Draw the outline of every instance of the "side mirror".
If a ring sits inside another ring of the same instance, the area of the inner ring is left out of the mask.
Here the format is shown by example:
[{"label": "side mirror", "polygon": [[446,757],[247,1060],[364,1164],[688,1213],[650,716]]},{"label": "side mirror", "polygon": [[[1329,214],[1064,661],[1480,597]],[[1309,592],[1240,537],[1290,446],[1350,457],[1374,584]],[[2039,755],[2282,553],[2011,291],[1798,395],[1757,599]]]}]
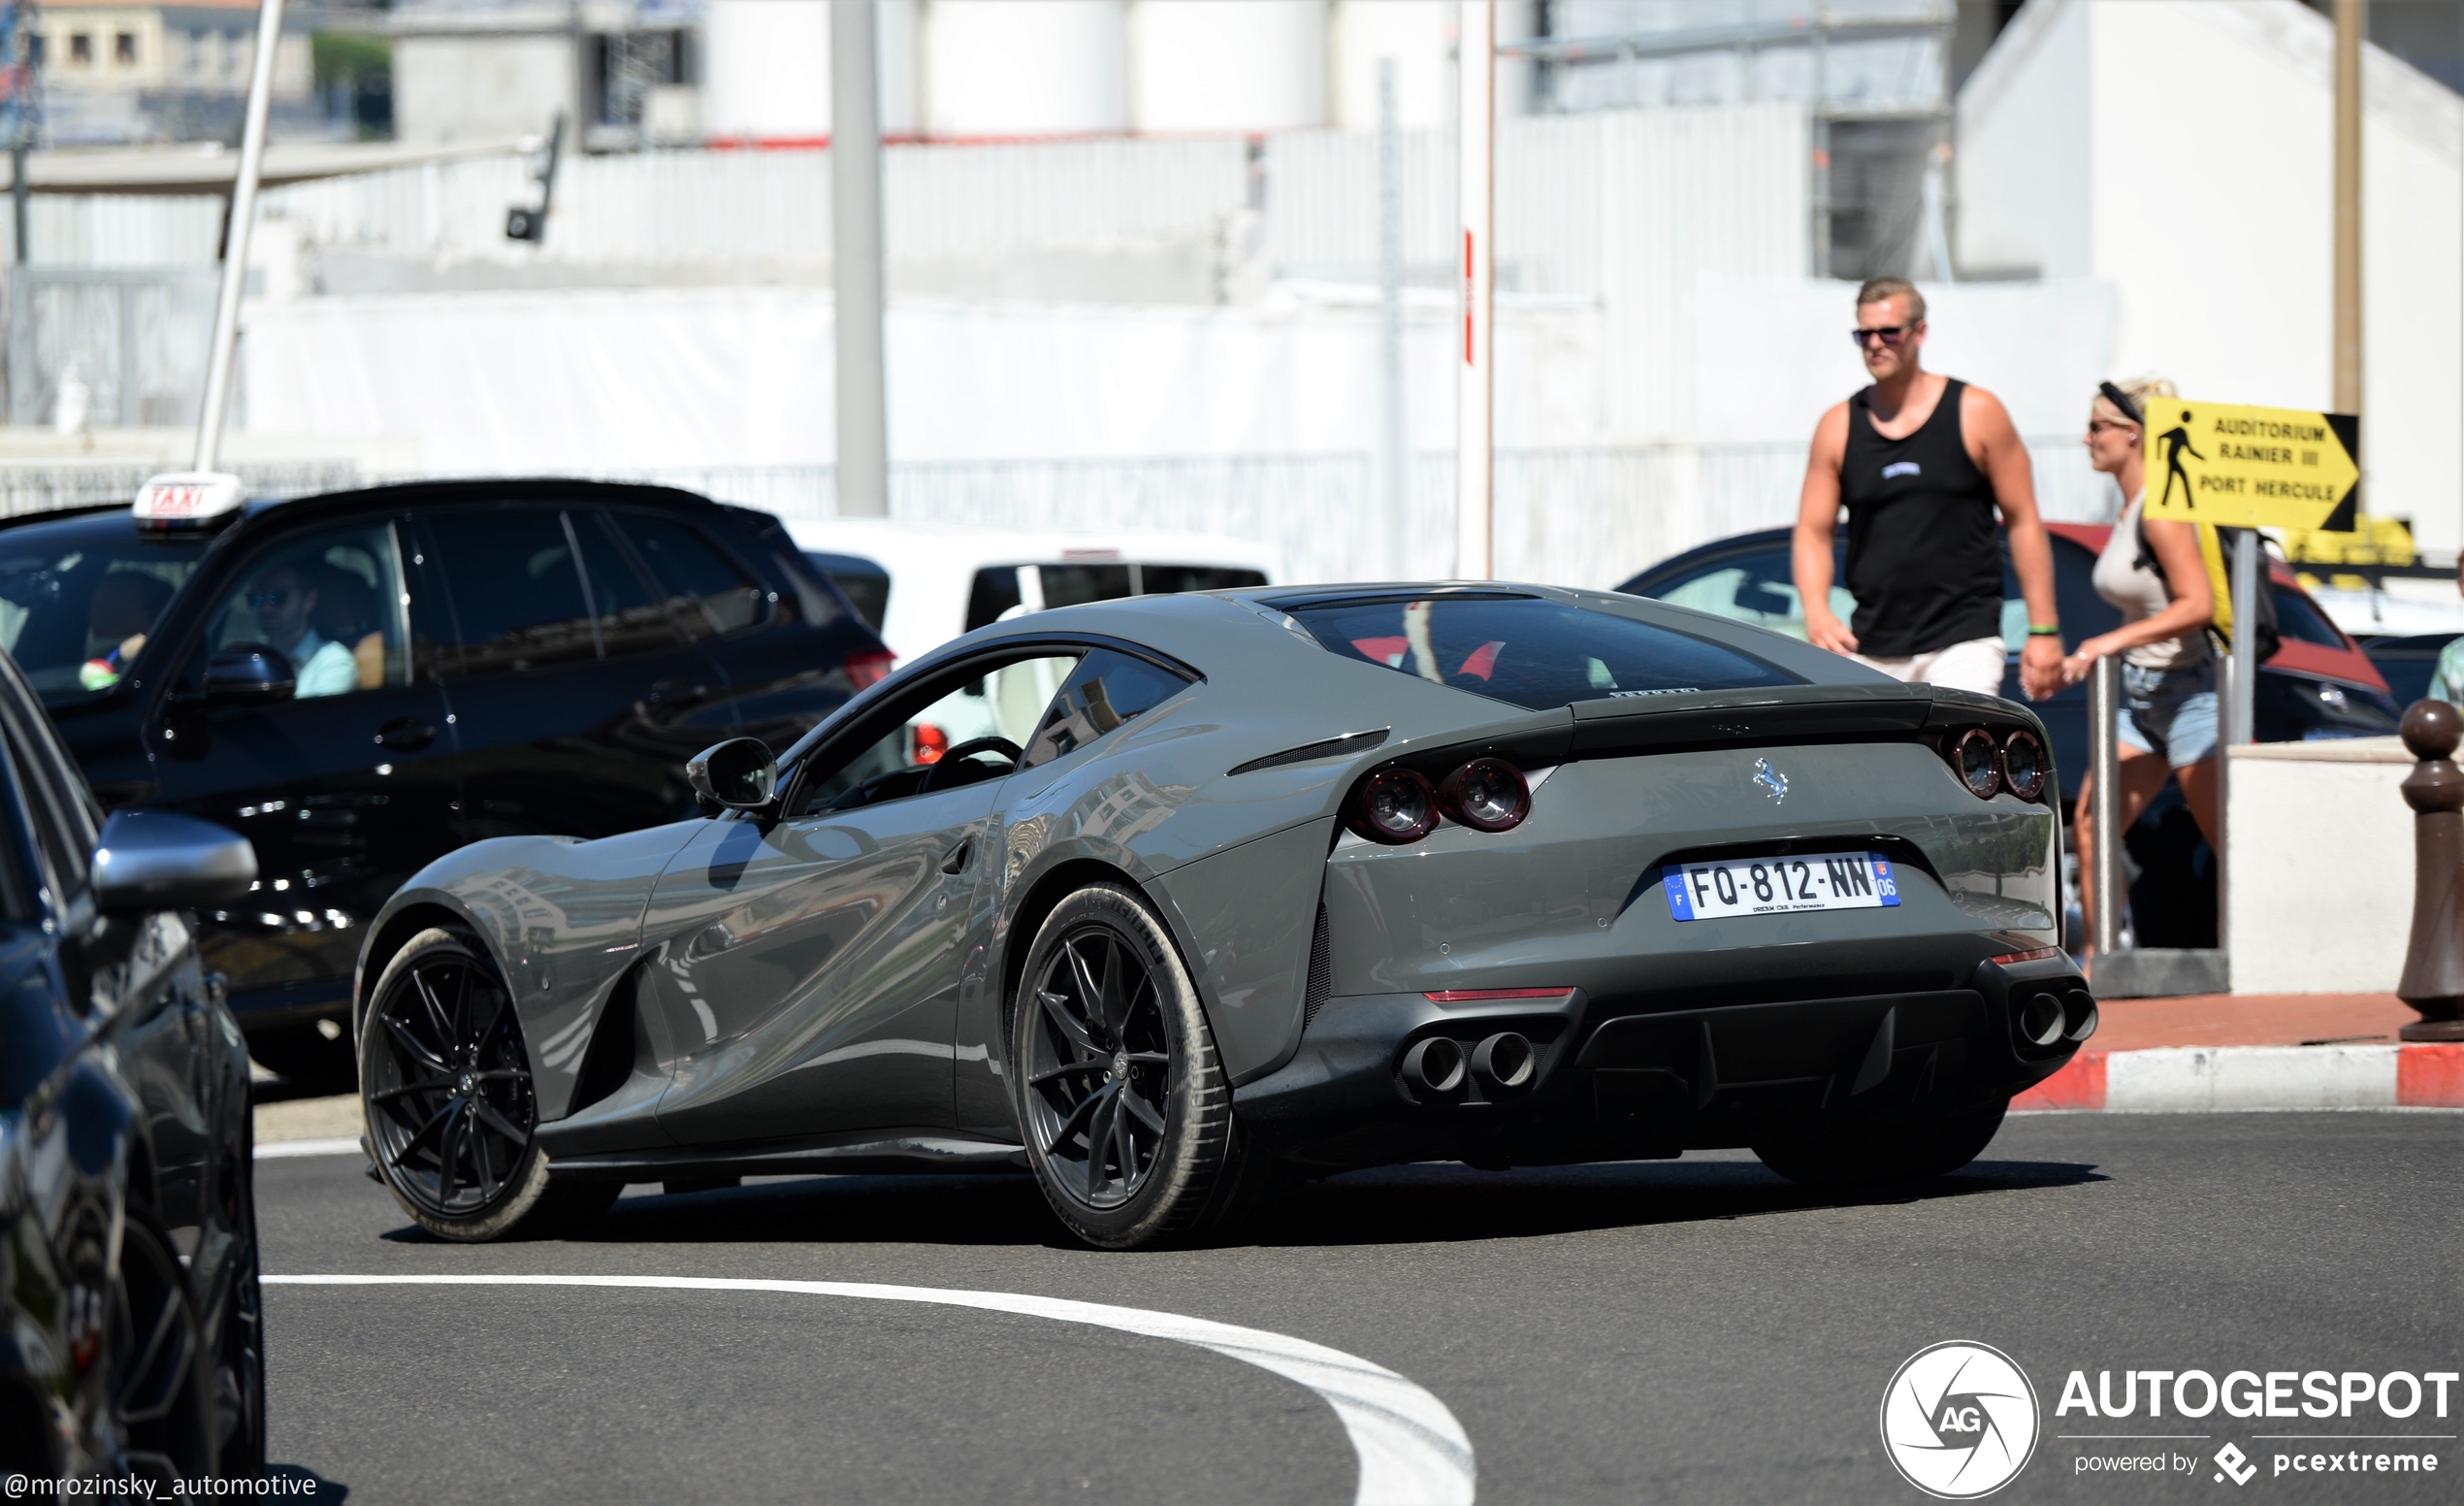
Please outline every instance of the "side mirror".
[{"label": "side mirror", "polygon": [[217,649],[210,657],[204,674],[203,690],[209,702],[253,704],[291,700],[296,692],[296,672],[284,653],[266,644],[242,644]]},{"label": "side mirror", "polygon": [[770,804],[776,795],[778,771],[775,759],[765,744],[758,738],[738,737],[720,742],[696,755],[686,766],[687,778],[694,792],[705,804],[739,811],[759,810]]},{"label": "side mirror", "polygon": [[224,828],[165,810],[129,810],[109,817],[92,861],[93,898],[97,910],[108,916],[215,905],[244,895],[258,876],[257,859],[249,840]]}]

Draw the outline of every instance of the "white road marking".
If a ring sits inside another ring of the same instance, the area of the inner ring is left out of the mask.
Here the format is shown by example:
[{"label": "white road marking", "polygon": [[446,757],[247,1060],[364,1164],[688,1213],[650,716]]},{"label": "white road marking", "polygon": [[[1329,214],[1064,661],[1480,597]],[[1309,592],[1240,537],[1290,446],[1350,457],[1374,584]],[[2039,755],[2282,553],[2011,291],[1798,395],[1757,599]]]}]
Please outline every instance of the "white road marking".
[{"label": "white road marking", "polygon": [[356,1136],[263,1142],[257,1144],[254,1151],[255,1159],[276,1159],[352,1154],[362,1153],[362,1144]]},{"label": "white road marking", "polygon": [[1281,1375],[1316,1392],[1335,1410],[1359,1459],[1355,1506],[1468,1506],[1475,1500],[1476,1469],[1473,1447],[1456,1418],[1438,1397],[1399,1374],[1345,1352],[1279,1333],[1156,1311],[1017,1293],[859,1283],[683,1277],[559,1275],[264,1275],[265,1284],[307,1286],[454,1285],[588,1287],[778,1293],[938,1304],[1048,1318],[1191,1344]]}]

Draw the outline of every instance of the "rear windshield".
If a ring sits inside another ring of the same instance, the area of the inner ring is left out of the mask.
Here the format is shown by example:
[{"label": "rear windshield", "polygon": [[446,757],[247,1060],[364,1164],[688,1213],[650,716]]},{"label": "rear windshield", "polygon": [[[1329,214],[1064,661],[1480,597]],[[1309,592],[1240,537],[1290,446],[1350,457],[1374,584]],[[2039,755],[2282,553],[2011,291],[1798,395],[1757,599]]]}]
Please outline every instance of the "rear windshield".
[{"label": "rear windshield", "polygon": [[1540,598],[1462,594],[1428,598],[1351,598],[1292,606],[1286,610],[1330,651],[1537,710],[1588,700],[1789,685],[1802,681],[1748,655],[1675,631]]}]

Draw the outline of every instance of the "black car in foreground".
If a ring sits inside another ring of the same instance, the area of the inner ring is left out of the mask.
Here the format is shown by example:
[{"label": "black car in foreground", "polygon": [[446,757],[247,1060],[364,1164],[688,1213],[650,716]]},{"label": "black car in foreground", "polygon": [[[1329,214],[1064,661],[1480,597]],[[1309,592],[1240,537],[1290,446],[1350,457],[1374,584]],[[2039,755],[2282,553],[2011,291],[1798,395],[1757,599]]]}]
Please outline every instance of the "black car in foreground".
[{"label": "black car in foreground", "polygon": [[125,1496],[150,1481],[154,1499],[169,1499],[178,1483],[261,1476],[265,1451],[265,1384],[252,1181],[248,1060],[236,1023],[200,965],[185,908],[229,903],[256,877],[248,842],[227,831],[165,811],[101,815],[19,673],[0,655],[0,1475],[49,1495],[64,1478]]},{"label": "black car in foreground", "polygon": [[600,837],[673,820],[697,808],[682,765],[695,750],[737,734],[787,746],[890,667],[883,643],[768,516],[666,488],[551,479],[396,485],[284,502],[242,501],[233,482],[222,508],[116,507],[17,520],[0,530],[0,645],[16,657],[106,808],[177,810],[232,829],[252,840],[264,870],[251,892],[202,916],[205,962],[230,978],[230,1000],[259,1061],[289,1076],[348,1086],[352,1065],[342,1026],[362,927],[407,875],[466,841],[511,834]]}]

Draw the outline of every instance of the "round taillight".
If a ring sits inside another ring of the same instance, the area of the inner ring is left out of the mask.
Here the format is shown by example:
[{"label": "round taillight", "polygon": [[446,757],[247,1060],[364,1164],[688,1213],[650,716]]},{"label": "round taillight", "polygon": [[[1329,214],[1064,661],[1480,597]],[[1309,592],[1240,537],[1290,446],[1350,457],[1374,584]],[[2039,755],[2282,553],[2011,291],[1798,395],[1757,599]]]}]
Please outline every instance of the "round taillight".
[{"label": "round taillight", "polygon": [[2011,733],[2002,744],[2002,771],[2004,781],[2011,793],[2026,801],[2036,802],[2043,794],[2048,780],[2048,764],[2042,744],[2033,734],[2024,730]]},{"label": "round taillight", "polygon": [[1453,771],[1438,789],[1439,806],[1444,814],[1464,826],[1485,833],[1501,833],[1518,826],[1530,812],[1530,791],[1524,778],[1512,765],[1494,757],[1474,760]]},{"label": "round taillight", "polygon": [[1388,769],[1373,775],[1359,788],[1350,824],[1355,833],[1374,842],[1402,846],[1418,840],[1436,829],[1440,816],[1436,794],[1425,777],[1410,769]]},{"label": "round taillight", "polygon": [[1999,785],[1999,762],[1995,745],[1990,734],[1981,728],[1972,728],[1960,736],[1951,746],[1951,762],[1956,773],[1970,793],[1983,800],[1991,800],[1997,792]]}]

